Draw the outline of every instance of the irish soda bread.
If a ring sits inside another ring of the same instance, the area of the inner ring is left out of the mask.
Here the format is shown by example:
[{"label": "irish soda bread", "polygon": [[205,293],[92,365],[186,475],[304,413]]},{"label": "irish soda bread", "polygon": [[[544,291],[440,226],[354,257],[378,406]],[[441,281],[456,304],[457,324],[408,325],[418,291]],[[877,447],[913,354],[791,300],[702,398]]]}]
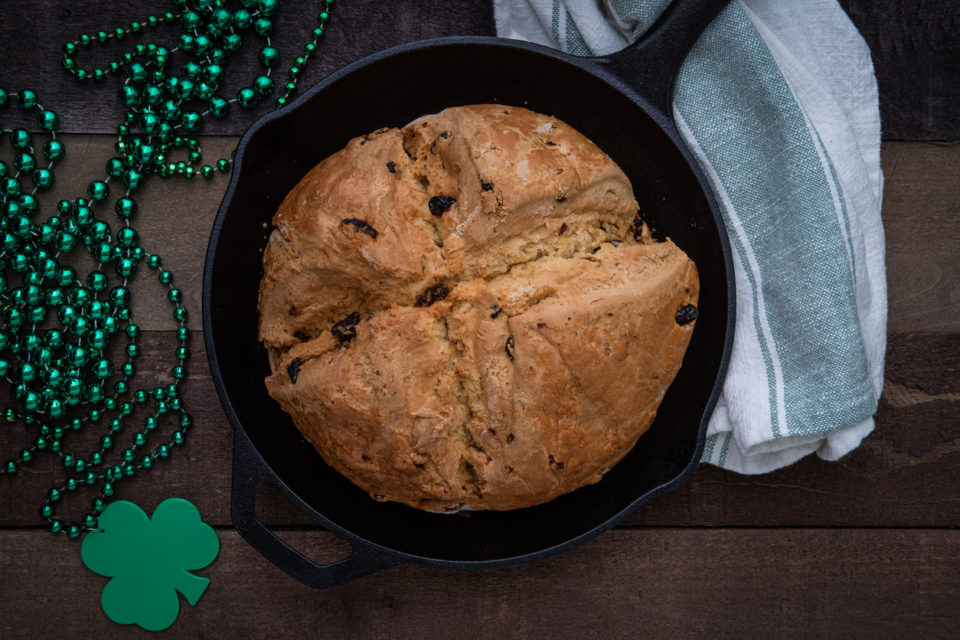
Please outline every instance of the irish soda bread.
[{"label": "irish soda bread", "polygon": [[561,121],[520,108],[477,104],[425,116],[400,129],[382,129],[355,139],[314,168],[287,196],[272,219],[275,228],[264,254],[264,274],[260,291],[260,334],[274,369],[265,386],[328,463],[374,497],[433,511],[511,509],[538,504],[598,480],[632,448],[653,420],[660,401],[679,368],[694,325],[699,284],[694,264],[671,241],[655,242],[639,220],[630,182],[617,165],[588,139]]}]

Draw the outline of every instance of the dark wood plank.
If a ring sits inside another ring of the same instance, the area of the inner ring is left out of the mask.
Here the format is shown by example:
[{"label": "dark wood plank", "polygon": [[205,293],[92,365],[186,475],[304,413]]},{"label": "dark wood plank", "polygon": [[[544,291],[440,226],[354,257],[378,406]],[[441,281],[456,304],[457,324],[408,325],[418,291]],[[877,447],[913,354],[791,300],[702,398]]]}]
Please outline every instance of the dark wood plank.
[{"label": "dark wood plank", "polygon": [[[891,353],[913,353],[906,361],[892,356],[887,368],[889,386],[878,413],[876,431],[856,450],[836,464],[809,457],[789,467],[761,476],[744,476],[706,465],[700,467],[686,484],[640,509],[623,524],[630,526],[924,526],[931,527],[960,526],[960,485],[956,471],[960,466],[960,372],[955,365],[944,366],[936,357],[942,352],[960,353],[960,335],[907,336],[891,338]],[[232,431],[216,398],[208,368],[200,353],[199,336],[195,336],[192,347],[198,356],[191,366],[191,376],[183,393],[198,426],[185,447],[149,475],[118,485],[118,496],[148,507],[175,495],[193,500],[210,523],[229,525]],[[43,524],[37,513],[48,488],[62,483],[67,474],[47,455],[28,467],[14,480],[4,479],[4,500],[0,500],[0,526],[26,526]],[[174,339],[162,332],[146,335],[138,385],[150,386],[165,379]],[[258,513],[269,524],[310,524],[310,520],[272,489],[261,492]],[[0,451],[7,455],[23,446],[29,435],[23,426],[8,426],[0,431]],[[86,453],[105,429],[89,428],[82,434],[65,439],[68,450]],[[91,496],[83,492],[64,501],[62,513],[81,517]],[[129,442],[130,434],[119,437],[114,456]],[[168,435],[173,426],[165,422],[158,432]],[[927,382],[939,375],[936,387]]]},{"label": "dark wood plank", "polygon": [[886,143],[882,149],[882,164],[885,174],[883,218],[887,244],[887,267],[889,306],[889,329],[890,333],[925,332],[957,332],[960,318],[960,229],[960,192],[957,188],[957,177],[960,173],[960,144]]},{"label": "dark wood plank", "polygon": [[[690,483],[640,511],[629,523],[648,525],[839,525],[954,526],[960,523],[960,501],[956,484],[958,392],[956,353],[960,353],[960,278],[955,277],[960,231],[952,222],[958,212],[954,178],[960,165],[960,145],[891,143],[884,145],[884,164],[887,175],[884,216],[887,229],[892,333],[887,371],[887,392],[879,414],[877,431],[856,451],[838,464],[811,459],[762,477],[745,477],[710,467],[699,469]],[[138,481],[120,489],[123,497],[150,502],[175,494],[194,499],[213,522],[228,524],[231,432],[216,398],[198,333],[192,343],[191,379],[184,392],[199,425],[196,437],[162,471],[159,479]],[[184,290],[193,328],[199,326],[199,295],[205,241],[228,177],[220,175],[214,182],[152,179],[142,192],[140,213],[136,222],[146,247],[157,247]],[[5,489],[18,498],[0,501],[0,523],[19,526],[35,523],[44,492],[64,475],[49,459],[40,461]],[[65,136],[69,148],[59,183],[64,195],[80,194],[109,155],[109,136]],[[135,318],[145,329],[170,329],[169,307],[152,276],[140,274],[133,282]],[[144,385],[165,375],[174,343],[170,336],[161,333],[145,336],[141,372]],[[263,502],[265,520],[274,523],[306,522],[293,508],[275,497]],[[0,431],[0,459],[22,446],[27,433],[10,427]],[[210,158],[228,154],[236,138],[204,137],[203,150]],[[86,500],[72,507],[82,512]],[[914,266],[923,259],[925,269]]]},{"label": "dark wood plank", "polygon": [[956,36],[960,28],[960,4],[952,0],[885,0],[839,0],[870,46],[878,82],[883,137],[887,140],[960,140],[960,113],[956,108],[960,95],[960,39]]},{"label": "dark wood plank", "polygon": [[[842,0],[842,4],[871,46],[879,84],[884,139],[957,139],[960,135],[960,116],[954,106],[960,98],[960,86],[954,81],[960,74],[960,41],[954,36],[960,28],[960,6],[951,0],[877,2],[870,0]],[[114,97],[119,81],[112,77],[99,84],[80,85],[60,67],[62,43],[81,33],[113,28],[170,9],[170,3],[159,0],[111,5],[108,10],[93,0],[69,3],[46,0],[34,2],[6,2],[0,33],[5,45],[0,52],[4,88],[39,88],[44,103],[60,112],[65,132],[111,132],[120,120],[124,109]],[[365,55],[405,42],[446,35],[495,35],[491,3],[468,0],[410,0],[385,4],[377,0],[353,0],[336,4],[321,51],[304,73],[300,86],[310,86],[333,71]],[[283,4],[278,14],[274,41],[278,46],[285,66],[297,55],[315,21],[316,2]],[[205,122],[203,133],[241,133],[255,118],[271,110],[272,99],[249,112],[235,111],[227,120]],[[102,64],[140,40],[129,38],[120,45],[92,46],[76,58],[82,67]],[[255,55],[263,40],[250,34],[247,47],[231,67],[257,69]],[[164,27],[142,37],[142,41],[171,45],[176,37],[175,27]],[[227,72],[231,76],[224,86],[224,97],[231,98],[252,73]]]},{"label": "dark wood plank", "polygon": [[[455,571],[409,565],[395,568],[328,591],[310,590],[280,572],[230,531],[219,531],[223,550],[212,566],[197,573],[210,577],[211,585],[196,607],[183,604],[178,619],[167,633],[180,637],[225,637],[262,638],[315,636],[343,638],[469,637],[474,638],[677,638],[762,637],[952,638],[960,621],[960,534],[944,530],[616,530],[565,554],[520,567],[481,571]],[[77,546],[39,531],[0,531],[0,572],[4,577],[4,595],[0,603],[0,635],[8,640],[36,637],[38,622],[50,623],[51,605],[63,616],[65,625],[90,637],[144,637],[139,628],[114,625],[99,610],[99,594],[106,580],[81,567]],[[329,533],[291,532],[287,537],[307,553],[323,553],[330,542]],[[38,582],[38,574],[57,579]]]},{"label": "dark wood plank", "polygon": [[[4,16],[0,24],[0,67],[4,74],[0,84],[7,89],[35,88],[45,105],[59,112],[64,132],[112,132],[121,121],[124,109],[115,96],[120,81],[114,76],[96,84],[81,85],[61,67],[62,44],[82,33],[94,34],[100,29],[108,30],[172,9],[171,3],[159,0],[105,5],[95,0],[68,3],[56,0],[43,0],[31,2],[4,2]],[[300,79],[300,87],[308,87],[335,70],[366,55],[406,42],[448,35],[494,35],[492,4],[473,0],[409,0],[385,3],[380,0],[352,0],[336,3],[322,43]],[[287,70],[301,50],[316,22],[318,2],[288,2],[279,4],[272,41],[282,55],[275,78],[278,85],[287,82]],[[249,30],[243,34],[245,46],[227,66],[227,79],[218,95],[230,99],[264,69],[257,60],[257,53],[266,41]],[[176,45],[177,26],[163,26],[136,39],[130,35],[123,43],[93,44],[76,56],[78,65],[87,68],[105,64],[138,42],[154,42],[170,48]],[[205,119],[203,134],[240,134],[260,116],[273,110],[274,99],[281,94],[278,86],[273,97],[252,110],[242,112],[234,103],[229,117],[223,120]],[[177,66],[187,60],[176,54],[171,61]]]},{"label": "dark wood plank", "polygon": [[[955,176],[960,175],[960,146],[925,143],[884,143],[882,159],[885,175],[883,214],[887,243],[887,271],[891,334],[915,332],[960,333],[960,228],[957,224],[960,206]],[[140,230],[142,244],[149,251],[159,253],[183,290],[191,327],[199,328],[202,270],[207,238],[230,176],[218,175],[214,180],[152,177],[138,194],[139,212],[133,224]],[[41,215],[50,215],[57,198],[75,198],[85,192],[88,181],[105,176],[103,166],[112,153],[113,136],[103,135],[63,135],[68,156],[58,167],[56,188],[41,200]],[[169,305],[152,275],[140,275],[131,284],[137,316],[144,329],[172,329]],[[207,136],[200,139],[204,162],[214,162],[217,158],[228,157],[238,141],[236,137]],[[118,220],[111,210],[100,213],[114,226]],[[0,157],[6,157],[7,150],[0,149]]]}]

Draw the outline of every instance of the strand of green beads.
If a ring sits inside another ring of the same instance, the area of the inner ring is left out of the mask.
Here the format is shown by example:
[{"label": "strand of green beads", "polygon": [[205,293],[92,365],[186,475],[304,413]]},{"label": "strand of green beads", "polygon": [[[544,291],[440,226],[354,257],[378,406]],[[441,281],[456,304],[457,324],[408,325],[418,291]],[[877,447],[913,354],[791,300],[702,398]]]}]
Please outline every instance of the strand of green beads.
[{"label": "strand of green beads", "polygon": [[133,58],[153,53],[156,45],[136,45],[133,50],[124,53],[119,60],[110,61],[104,66],[91,69],[84,69],[77,66],[75,56],[94,42],[105,44],[112,41],[124,41],[128,35],[140,35],[145,28],[151,29],[163,24],[169,24],[175,21],[174,13],[168,12],[159,17],[150,14],[143,22],[133,21],[126,27],[118,27],[110,31],[99,31],[92,36],[88,34],[80,34],[77,39],[63,44],[64,55],[61,63],[64,69],[71,73],[79,81],[93,80],[99,81],[111,74],[117,74],[126,66],[133,62]]},{"label": "strand of green beads", "polygon": [[[51,165],[36,170],[28,131],[11,131],[11,141],[30,152],[15,162],[17,173],[8,180],[7,166],[0,162],[0,185],[6,212],[0,268],[27,274],[24,285],[8,291],[6,276],[0,285],[4,326],[0,330],[0,372],[12,386],[18,405],[5,410],[7,420],[39,425],[36,440],[0,470],[10,475],[44,449],[56,452],[66,470],[80,474],[51,489],[40,510],[53,532],[76,538],[96,525],[98,516],[121,480],[151,467],[184,442],[193,422],[178,392],[189,359],[187,313],[171,273],[163,269],[160,256],[145,253],[130,222],[138,208],[132,195],[151,172],[165,178],[173,175],[213,177],[214,165],[193,168],[203,160],[198,139],[190,136],[199,130],[206,115],[223,118],[234,101],[247,110],[275,91],[271,73],[280,56],[270,39],[277,0],[241,0],[241,8],[230,13],[222,0],[172,0],[177,10],[122,29],[98,32],[94,38],[84,35],[64,46],[63,66],[80,81],[126,71],[118,97],[128,110],[117,130],[116,156],[107,160],[105,179],[89,183],[86,197],[58,203],[59,215],[36,227],[15,214],[21,210],[30,215],[36,208],[35,192],[53,187],[52,165],[65,151],[53,135],[57,116],[43,109],[31,90],[16,95],[23,108],[39,108],[38,123],[53,136],[43,150]],[[135,369],[140,329],[130,322],[128,281],[144,258],[166,290],[178,331],[171,385],[133,391],[132,402],[125,400]],[[101,71],[77,68],[73,55],[93,41],[104,43],[163,24],[177,23],[183,28],[174,48],[141,43]],[[215,95],[222,79],[225,59],[240,49],[243,31],[250,30],[267,40],[258,57],[267,70],[230,100]],[[65,524],[55,517],[55,505],[80,485],[99,485],[99,492],[80,524]],[[84,457],[63,451],[63,438],[86,424],[103,422],[109,412],[113,416],[97,450]],[[296,57],[276,108],[284,107],[324,32],[332,2],[326,0],[303,56]],[[136,406],[152,401],[152,410],[119,457],[119,464],[107,465],[105,459]],[[123,225],[113,237],[108,224],[93,215],[95,205],[109,197],[111,180],[121,180],[125,191],[113,206]],[[77,247],[79,239],[99,264],[83,283],[72,268],[56,261]],[[104,356],[112,335],[127,335],[127,361],[121,366],[109,397],[103,389],[116,369]],[[169,439],[147,454],[138,453],[167,413],[175,413],[177,427]],[[35,303],[39,294],[55,313],[63,328],[48,330],[42,338],[35,331],[47,312]],[[22,194],[18,174],[32,170],[35,184],[32,194]],[[170,58],[176,53],[190,55],[177,76],[169,70]],[[108,286],[107,265],[114,268],[123,281],[101,299]],[[186,147],[187,159],[172,163],[167,153]],[[230,170],[230,161],[223,157],[214,164],[221,173]],[[31,319],[31,331],[18,335],[25,319]],[[67,419],[66,411],[80,407],[85,410]],[[7,94],[0,91],[0,107],[7,101]],[[204,102],[199,110],[190,103]],[[48,386],[35,387],[39,379]]]}]

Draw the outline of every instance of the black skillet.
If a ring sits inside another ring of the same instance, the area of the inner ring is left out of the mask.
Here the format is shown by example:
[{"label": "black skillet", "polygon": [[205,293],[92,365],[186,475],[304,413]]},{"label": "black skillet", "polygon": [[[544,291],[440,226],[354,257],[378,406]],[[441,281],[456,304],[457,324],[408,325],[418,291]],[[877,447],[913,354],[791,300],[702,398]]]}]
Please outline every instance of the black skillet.
[{"label": "black skillet", "polygon": [[[499,567],[538,559],[582,543],[613,526],[641,504],[683,482],[699,463],[707,421],[717,400],[733,340],[734,286],[730,250],[719,212],[705,180],[680,138],[670,113],[674,79],[688,50],[727,0],[677,0],[641,41],[616,54],[600,58],[578,58],[536,45],[493,38],[453,37],[404,45],[367,57],[329,76],[287,107],[256,122],[239,143],[232,179],[214,225],[207,252],[203,286],[203,329],[215,386],[235,431],[232,509],[234,523],[243,538],[280,568],[309,586],[328,588],[406,561],[453,568]],[[599,482],[536,507],[506,512],[477,512],[459,516],[426,513],[394,503],[378,503],[326,465],[265,390],[263,380],[270,368],[257,336],[257,300],[262,250],[270,233],[269,222],[282,198],[314,165],[355,137],[385,126],[401,126],[415,118],[450,106],[492,102],[520,106],[558,117],[583,133],[614,159],[630,177],[640,209],[657,236],[671,238],[697,263],[701,281],[700,315],[681,370],[665,397],[653,425],[632,451]],[[354,553],[342,561],[320,566],[298,553],[268,530],[255,516],[255,489],[260,482],[272,483],[314,520],[352,543]]]}]

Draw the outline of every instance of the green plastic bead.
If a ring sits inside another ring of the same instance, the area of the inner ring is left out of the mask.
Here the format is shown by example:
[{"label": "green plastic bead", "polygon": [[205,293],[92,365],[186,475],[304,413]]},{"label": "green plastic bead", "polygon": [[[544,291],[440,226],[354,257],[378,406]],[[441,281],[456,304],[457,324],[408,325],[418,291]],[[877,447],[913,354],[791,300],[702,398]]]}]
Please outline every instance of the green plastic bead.
[{"label": "green plastic bead", "polygon": [[182,445],[185,441],[184,435],[179,431],[175,431],[172,435],[171,439],[173,444],[178,445]]},{"label": "green plastic bead", "polygon": [[49,131],[59,128],[59,117],[54,111],[48,110],[43,110],[37,114],[37,124],[41,129]]},{"label": "green plastic bead", "polygon": [[256,33],[261,36],[268,36],[272,34],[273,28],[273,22],[270,20],[262,17],[256,19],[253,24],[253,28]]},{"label": "green plastic bead", "polygon": [[130,258],[122,258],[117,262],[117,266],[116,268],[118,273],[121,277],[128,278],[132,277],[137,272],[137,262]]},{"label": "green plastic bead", "polygon": [[230,162],[225,159],[219,159],[216,164],[218,170],[225,173],[229,171],[230,167]]},{"label": "green plastic bead", "polygon": [[140,118],[140,126],[143,131],[148,134],[154,133],[157,129],[161,122],[158,116],[151,112],[144,112]]},{"label": "green plastic bead", "polygon": [[223,118],[227,113],[229,109],[229,102],[220,97],[213,97],[208,104],[208,108],[211,114],[216,118]]},{"label": "green plastic bead", "polygon": [[133,169],[129,169],[123,173],[122,180],[129,190],[137,190],[142,184],[143,178],[143,174]]},{"label": "green plastic bead", "polygon": [[25,109],[31,109],[37,106],[38,102],[38,98],[37,93],[29,89],[24,89],[17,93],[17,101],[19,105]]},{"label": "green plastic bead", "polygon": [[179,327],[177,330],[177,337],[179,341],[184,342],[188,341],[190,337],[190,330],[186,327]]},{"label": "green plastic bead", "polygon": [[157,105],[163,98],[163,91],[158,87],[153,85],[149,85],[143,88],[142,99],[144,101],[150,105]]},{"label": "green plastic bead", "polygon": [[147,75],[146,68],[140,62],[133,62],[128,68],[127,73],[129,78],[134,82],[145,82]]},{"label": "green plastic bead", "polygon": [[243,43],[243,39],[239,33],[232,33],[222,40],[224,54],[231,53],[240,49],[240,47]]},{"label": "green plastic bead", "polygon": [[199,27],[201,23],[201,19],[199,15],[192,11],[186,11],[181,16],[181,24],[188,30],[193,30]]},{"label": "green plastic bead", "polygon": [[94,258],[102,264],[112,261],[114,257],[113,248],[109,243],[100,243],[94,250]]},{"label": "green plastic bead", "polygon": [[33,171],[36,167],[36,161],[33,156],[26,152],[21,152],[16,155],[14,162],[14,166],[20,171],[27,173]]},{"label": "green plastic bead", "polygon": [[80,537],[81,531],[80,527],[77,525],[71,525],[68,530],[67,534],[70,539],[76,539]]},{"label": "green plastic bead", "polygon": [[87,278],[87,286],[94,291],[102,291],[108,286],[108,279],[106,275],[98,271],[96,272],[91,272]]},{"label": "green plastic bead", "polygon": [[254,89],[259,95],[264,96],[270,94],[274,89],[274,85],[272,79],[265,75],[260,75],[254,81]]},{"label": "green plastic bead", "polygon": [[277,0],[259,0],[258,5],[259,10],[261,14],[267,16],[271,16],[276,12],[278,8],[278,4]]},{"label": "green plastic bead", "polygon": [[132,199],[127,197],[123,197],[118,199],[115,205],[115,210],[118,215],[124,218],[130,218],[137,212],[137,203]]},{"label": "green plastic bead", "polygon": [[174,311],[173,315],[174,319],[180,322],[186,322],[188,315],[187,309],[183,307],[177,307]]},{"label": "green plastic bead", "polygon": [[119,324],[117,318],[110,316],[103,320],[103,328],[108,334],[112,334],[116,332],[119,328]]},{"label": "green plastic bead", "polygon": [[271,46],[264,46],[259,53],[259,59],[265,66],[270,67],[274,66],[279,61],[279,53],[277,49]]},{"label": "green plastic bead", "polygon": [[[118,91],[118,95],[121,102],[128,107],[136,105],[139,100],[139,95],[136,89],[132,85],[126,84],[127,85],[122,85]],[[118,135],[125,135],[127,131],[118,131]],[[125,125],[119,125],[125,127]]]},{"label": "green plastic bead", "polygon": [[50,531],[56,534],[61,532],[63,527],[62,523],[58,520],[53,520],[50,525]]},{"label": "green plastic bead", "polygon": [[208,82],[217,83],[222,79],[224,74],[223,67],[217,64],[209,64],[203,72],[204,77]]},{"label": "green plastic bead", "polygon": [[286,97],[279,97],[276,101],[276,105],[277,109],[280,109],[287,105],[288,100]]},{"label": "green plastic bead", "polygon": [[183,115],[181,121],[185,130],[189,132],[197,131],[202,126],[202,116],[197,112],[189,112],[184,114]]},{"label": "green plastic bead", "polygon": [[121,158],[117,157],[113,157],[108,160],[105,167],[107,174],[113,177],[119,177],[122,173],[124,168]]},{"label": "green plastic bead", "polygon": [[47,190],[53,187],[54,181],[54,174],[49,170],[45,168],[41,168],[33,171],[32,178],[35,185],[42,190]]},{"label": "green plastic bead", "polygon": [[240,106],[244,108],[250,108],[256,105],[257,99],[257,94],[252,88],[242,88],[237,94],[237,101]]},{"label": "green plastic bead", "polygon": [[29,132],[23,129],[16,129],[11,131],[9,139],[12,146],[16,149],[25,150],[31,148],[32,141]]},{"label": "green plastic bead", "polygon": [[109,188],[105,182],[96,180],[88,184],[87,193],[93,200],[100,201],[106,198],[109,194]]},{"label": "green plastic bead", "polygon": [[[288,71],[288,74],[291,79],[294,80],[298,79],[302,72],[301,67],[297,66],[291,66]],[[290,87],[288,82],[287,89],[288,92],[292,92],[295,87]]]}]

